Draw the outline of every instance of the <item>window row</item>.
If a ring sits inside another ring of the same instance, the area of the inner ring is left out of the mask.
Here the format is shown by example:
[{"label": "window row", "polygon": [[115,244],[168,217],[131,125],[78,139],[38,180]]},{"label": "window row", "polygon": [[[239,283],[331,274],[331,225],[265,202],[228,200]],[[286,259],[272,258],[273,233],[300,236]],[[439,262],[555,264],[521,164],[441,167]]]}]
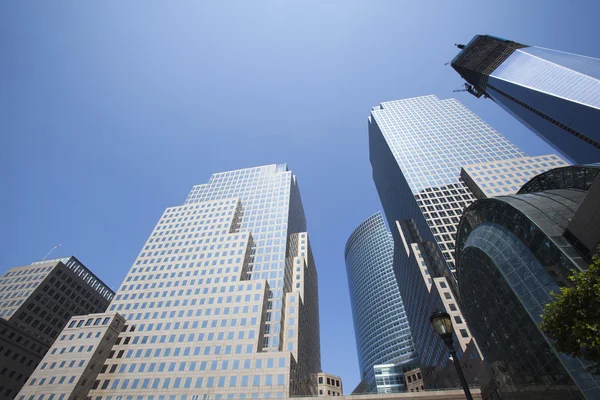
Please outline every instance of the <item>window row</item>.
[{"label": "window row", "polygon": [[158,378],[132,379],[96,380],[93,385],[92,389],[111,390],[118,390],[171,389],[187,388],[240,387],[245,387],[252,386],[257,387],[279,385],[285,385],[285,374],[276,374],[274,375],[244,375],[208,377],[194,377]]}]

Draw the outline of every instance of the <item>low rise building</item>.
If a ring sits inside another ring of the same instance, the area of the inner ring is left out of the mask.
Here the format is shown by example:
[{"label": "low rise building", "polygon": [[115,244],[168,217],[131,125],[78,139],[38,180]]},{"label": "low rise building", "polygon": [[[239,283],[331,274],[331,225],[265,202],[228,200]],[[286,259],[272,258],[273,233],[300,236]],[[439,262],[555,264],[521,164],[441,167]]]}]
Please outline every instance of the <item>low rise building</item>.
[{"label": "low rise building", "polygon": [[459,226],[456,247],[456,254],[460,299],[463,311],[492,371],[492,379],[484,387],[485,395],[496,398],[559,399],[600,399],[600,377],[592,375],[588,369],[591,363],[585,360],[569,357],[557,351],[553,343],[539,328],[544,308],[552,299],[552,293],[572,284],[568,277],[574,272],[587,269],[600,237],[600,165],[558,167],[534,177],[520,189],[517,194],[478,200],[465,210]]},{"label": "low rise building", "polygon": [[419,392],[424,390],[423,380],[420,368],[418,368],[408,371],[404,374],[406,387],[407,391],[412,392]]},{"label": "low rise building", "polygon": [[321,372],[317,374],[317,380],[318,396],[343,396],[343,389],[341,377]]}]

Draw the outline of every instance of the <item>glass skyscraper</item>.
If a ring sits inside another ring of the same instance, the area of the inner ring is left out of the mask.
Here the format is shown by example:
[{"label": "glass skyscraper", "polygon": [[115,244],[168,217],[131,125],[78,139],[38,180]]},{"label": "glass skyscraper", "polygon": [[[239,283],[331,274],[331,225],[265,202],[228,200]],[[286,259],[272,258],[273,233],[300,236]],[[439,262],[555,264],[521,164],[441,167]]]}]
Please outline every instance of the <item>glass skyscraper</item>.
[{"label": "glass skyscraper", "polygon": [[398,197],[385,195],[379,188],[387,184],[378,177],[388,172],[376,170],[381,153],[375,146],[371,146],[371,158],[374,170],[374,177],[386,215],[391,227],[398,218],[392,219],[396,214],[414,218],[411,212],[401,204],[390,204],[400,198],[404,204],[412,197],[426,221],[429,229],[433,234],[451,271],[454,272],[454,245],[456,229],[463,209],[476,199],[460,178],[461,168],[465,165],[521,157],[525,155],[520,150],[455,99],[440,100],[432,95],[383,103],[372,110],[369,120],[369,132],[371,139],[383,139],[408,186]]},{"label": "glass skyscraper", "polygon": [[[167,208],[149,237],[107,311],[125,317],[125,325],[97,376],[88,396],[96,400],[120,399],[151,400],[214,400],[229,398],[276,398],[316,393],[316,375],[320,370],[320,349],[317,274],[306,230],[306,222],[296,178],[284,163],[213,174],[208,184],[194,186],[183,205]],[[57,367],[57,376],[63,372]]]},{"label": "glass skyscraper", "polygon": [[476,35],[466,46],[458,45],[463,50],[453,59],[451,66],[468,82],[466,86],[469,92],[479,97],[489,97],[535,132],[540,137],[574,163],[582,164],[600,162],[600,132],[597,128],[600,124],[600,59],[562,52],[544,48],[534,47],[487,35]]},{"label": "glass skyscraper", "polygon": [[[401,364],[408,370],[418,366],[418,359],[413,343],[408,322],[393,269],[393,257],[394,245],[391,233],[387,230],[382,214],[378,212],[365,220],[350,235],[345,250],[345,259],[353,317],[357,350],[362,379],[371,389],[375,389],[376,379],[373,367],[378,364]],[[403,378],[395,387],[401,390],[406,390]],[[402,378],[403,374],[393,376]]]},{"label": "glass skyscraper", "polygon": [[457,291],[454,258],[454,244],[458,223],[464,208],[474,201],[475,197],[459,176],[463,165],[520,157],[525,155],[505,138],[475,115],[455,99],[441,100],[431,95],[383,103],[373,109],[369,118],[369,146],[374,181],[395,241],[394,268],[416,348],[419,355],[426,385],[430,387],[442,385],[440,376],[436,376],[435,370],[447,364],[448,354],[443,344],[430,327],[428,318],[436,308],[444,309],[453,315],[455,324],[461,324],[456,339],[461,345],[466,357],[476,359],[478,351],[454,298]]}]

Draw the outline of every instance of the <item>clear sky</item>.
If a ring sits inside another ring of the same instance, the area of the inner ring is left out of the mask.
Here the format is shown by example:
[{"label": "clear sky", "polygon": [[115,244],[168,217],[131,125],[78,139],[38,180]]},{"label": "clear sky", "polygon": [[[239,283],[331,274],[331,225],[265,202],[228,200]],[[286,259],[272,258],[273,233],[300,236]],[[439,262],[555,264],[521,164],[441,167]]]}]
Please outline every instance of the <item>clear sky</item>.
[{"label": "clear sky", "polygon": [[116,290],[165,207],[182,204],[192,185],[207,182],[211,173],[285,161],[298,177],[319,275],[322,370],[342,376],[347,394],[358,384],[359,375],[343,254],[347,236],[363,220],[380,209],[368,159],[367,118],[370,108],[384,101],[431,94],[441,98],[456,97],[529,154],[543,154],[552,151],[490,100],[477,99],[465,93],[453,93],[463,82],[446,63],[458,52],[453,43],[466,43],[476,33],[486,33],[526,43],[600,58],[600,2],[596,1],[319,1],[2,1],[0,5],[0,209],[5,211],[0,223],[0,272],[41,259],[57,242],[63,244],[52,256],[74,255]]}]

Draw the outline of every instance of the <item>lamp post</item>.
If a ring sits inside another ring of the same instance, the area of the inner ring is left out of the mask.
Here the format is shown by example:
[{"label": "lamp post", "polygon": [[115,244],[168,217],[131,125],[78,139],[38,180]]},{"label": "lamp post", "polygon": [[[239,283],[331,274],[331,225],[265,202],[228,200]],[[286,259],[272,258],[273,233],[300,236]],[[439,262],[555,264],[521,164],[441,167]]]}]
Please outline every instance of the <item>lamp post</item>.
[{"label": "lamp post", "polygon": [[457,357],[453,342],[453,327],[450,315],[447,313],[437,309],[430,317],[430,321],[434,329],[447,346],[451,355],[465,394],[467,400],[473,400],[473,399],[461,367]]}]

